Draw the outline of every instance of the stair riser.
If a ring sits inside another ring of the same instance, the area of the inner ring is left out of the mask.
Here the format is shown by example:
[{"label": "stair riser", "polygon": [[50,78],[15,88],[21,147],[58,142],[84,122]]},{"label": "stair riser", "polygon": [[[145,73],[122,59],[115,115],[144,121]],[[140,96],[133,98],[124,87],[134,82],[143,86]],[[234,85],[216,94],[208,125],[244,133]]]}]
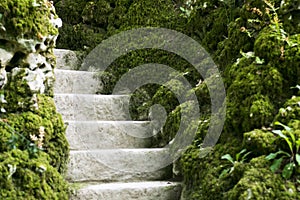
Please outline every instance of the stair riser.
[{"label": "stair riser", "polygon": [[110,121],[114,120],[117,121],[130,120],[130,116],[128,112],[129,102],[129,96],[101,95],[88,95],[66,94],[55,94],[54,98],[58,112],[62,114],[64,120],[75,121]]},{"label": "stair riser", "polygon": [[115,181],[129,181],[152,180],[163,180],[171,177],[170,171],[171,173],[170,166],[164,167],[165,160],[161,157],[162,150],[147,149],[139,150],[117,149],[115,150],[100,150],[95,152],[83,151],[71,151],[67,177],[71,182],[92,181],[110,182]]},{"label": "stair riser", "polygon": [[90,72],[78,71],[65,70],[61,70],[57,69],[56,71],[55,69],[55,75],[56,79],[54,87],[54,93],[63,93],[84,94],[97,94],[95,93],[102,90],[101,82],[95,79],[94,77],[94,73]]},{"label": "stair riser", "polygon": [[148,122],[119,122],[121,121],[113,122],[104,122],[100,121],[96,122],[74,122],[70,121],[66,133],[66,135],[70,145],[70,148],[75,150],[92,149],[103,149],[126,148],[145,148],[151,146],[151,138],[148,138],[149,133],[148,126]]},{"label": "stair riser", "polygon": [[172,184],[168,185],[166,184],[165,186],[155,187],[150,187],[146,188],[142,187],[118,189],[106,189],[104,190],[91,188],[91,189],[85,188],[87,189],[80,189],[77,193],[76,195],[71,196],[71,200],[87,200],[85,199],[92,200],[138,200],[179,200],[180,198],[180,194],[182,189],[180,184]]}]

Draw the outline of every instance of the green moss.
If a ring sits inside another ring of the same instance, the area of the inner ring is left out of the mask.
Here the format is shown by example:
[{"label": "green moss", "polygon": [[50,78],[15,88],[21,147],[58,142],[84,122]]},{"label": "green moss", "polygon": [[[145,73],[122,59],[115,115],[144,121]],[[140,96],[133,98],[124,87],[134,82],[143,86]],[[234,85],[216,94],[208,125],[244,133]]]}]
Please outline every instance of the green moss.
[{"label": "green moss", "polygon": [[235,167],[236,171],[230,176],[225,179],[220,179],[219,177],[225,165],[225,161],[221,161],[221,156],[228,153],[234,155],[238,152],[239,148],[240,141],[236,139],[231,138],[227,138],[227,141],[224,137],[225,142],[221,144],[217,144],[214,148],[213,152],[209,153],[206,157],[202,158],[199,157],[200,150],[199,146],[192,145],[185,153],[181,159],[182,170],[183,168],[184,181],[187,190],[184,195],[186,199],[196,200],[217,199],[225,199],[223,194],[233,186],[240,179],[238,178],[242,176],[242,172],[244,168],[244,164],[239,164]]},{"label": "green moss", "polygon": [[244,146],[247,150],[251,149],[252,155],[258,156],[263,155],[267,155],[270,153],[275,152],[276,148],[276,146],[274,142],[276,139],[275,135],[272,133],[268,131],[264,131],[257,129],[252,131],[244,133],[243,147]]},{"label": "green moss", "polygon": [[51,13],[50,9],[50,5],[46,2],[41,0],[36,1],[28,0],[3,0],[0,4],[0,12],[2,15],[0,21],[6,29],[5,34],[4,32],[5,37],[23,37],[27,39],[40,39],[39,34],[44,35],[42,36],[49,35],[57,35],[58,32],[56,28],[50,23],[49,18]]},{"label": "green moss", "polygon": [[40,199],[49,200],[47,199],[60,200],[68,200],[68,185],[57,171],[48,163],[47,154],[40,152],[38,158],[31,158],[27,151],[13,150],[0,154],[0,198],[9,200],[18,199],[27,200]]},{"label": "green moss", "polygon": [[[39,109],[34,112],[24,112],[17,114],[9,114],[5,115],[5,119],[7,120],[7,124],[17,132],[21,134],[30,141],[30,135],[34,135],[39,136],[40,127],[45,127],[45,136],[43,141],[43,145],[44,151],[48,154],[50,159],[49,163],[57,169],[61,173],[65,172],[68,160],[69,152],[69,146],[65,136],[65,130],[66,128],[62,120],[61,115],[56,112],[54,103],[52,98],[41,95],[38,98]],[[0,146],[2,151],[6,151],[10,149],[6,143],[11,137],[13,133],[6,126],[2,124],[0,128],[4,131],[1,134],[4,142]],[[27,141],[21,140],[17,143],[17,147],[24,150],[26,149]]]},{"label": "green moss", "polygon": [[286,102],[283,106],[284,107],[280,108],[278,113],[276,116],[274,121],[278,121],[284,124],[289,125],[287,124],[294,120],[298,120],[300,117],[300,97],[298,96],[294,96]]},{"label": "green moss", "polygon": [[225,199],[236,199],[240,200],[249,199],[287,199],[285,200],[292,199],[296,199],[300,197],[294,184],[288,181],[284,181],[279,175],[275,174],[266,168],[268,164],[264,156],[250,160],[248,169],[244,172],[243,176],[234,187],[226,194]]},{"label": "green moss", "polygon": [[30,89],[25,80],[23,80],[23,77],[26,76],[26,70],[24,69],[18,72],[15,76],[8,75],[8,83],[5,85],[4,90],[4,94],[5,98],[8,103],[9,104],[3,104],[3,106],[8,113],[20,112],[21,111],[26,110],[30,110],[33,103],[31,100],[33,93]]}]

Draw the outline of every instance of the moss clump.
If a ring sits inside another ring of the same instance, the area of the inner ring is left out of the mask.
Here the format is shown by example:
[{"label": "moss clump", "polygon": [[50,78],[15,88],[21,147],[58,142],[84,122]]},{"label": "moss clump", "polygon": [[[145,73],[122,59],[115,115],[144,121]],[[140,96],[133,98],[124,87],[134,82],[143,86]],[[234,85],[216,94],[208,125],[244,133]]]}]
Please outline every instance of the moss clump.
[{"label": "moss clump", "polygon": [[233,155],[238,152],[239,145],[240,141],[231,139],[226,142],[228,143],[217,144],[214,148],[213,152],[209,153],[206,157],[202,158],[199,157],[200,150],[199,146],[193,145],[188,149],[181,159],[181,164],[183,172],[184,178],[184,182],[186,186],[186,190],[183,196],[187,199],[195,200],[216,199],[224,199],[224,193],[238,181],[241,176],[241,172],[244,167],[244,164],[237,165],[235,168],[236,172],[224,179],[219,178],[224,166],[225,162],[221,161],[221,156],[229,153]]},{"label": "moss clump", "polygon": [[[165,1],[159,0],[152,1],[148,0],[139,1],[135,0],[116,0],[118,1],[110,0],[88,1],[59,0],[55,2],[58,14],[66,24],[62,28],[58,44],[58,48],[64,48],[76,50],[91,50],[104,39],[123,30],[127,30],[132,28],[152,26],[155,27],[162,27],[176,29],[181,23],[177,13],[174,10],[174,3],[170,0]],[[68,33],[71,31],[75,33],[71,37]]]},{"label": "moss clump", "polygon": [[[20,133],[24,137],[30,140],[30,135],[39,136],[40,128],[44,126],[45,135],[43,141],[43,147],[44,151],[48,154],[50,159],[49,163],[62,173],[66,171],[66,166],[68,161],[69,151],[69,147],[68,143],[64,134],[66,128],[62,120],[61,115],[56,112],[54,103],[52,98],[41,95],[38,98],[38,103],[39,109],[34,112],[25,112],[13,114],[13,113],[2,116],[4,119],[5,117],[6,124],[1,123],[1,133],[3,141],[0,146],[1,151],[4,152],[9,150],[7,143],[12,137],[15,134],[10,130],[12,129],[16,132]],[[20,139],[15,144],[17,148],[24,150],[27,148],[27,141]]]},{"label": "moss clump", "polygon": [[291,99],[287,100],[287,102],[282,106],[284,107],[280,108],[278,113],[275,118],[275,121],[278,121],[286,125],[294,120],[298,120],[300,117],[300,97],[298,96],[293,96]]},{"label": "moss clump", "polygon": [[0,15],[1,13],[0,23],[4,26],[6,30],[3,34],[7,37],[12,37],[17,38],[19,37],[29,39],[36,39],[41,40],[40,36],[49,35],[57,35],[58,31],[49,20],[50,15],[52,14],[50,10],[51,6],[50,2],[41,0],[34,1],[30,0],[3,0],[0,4]]},{"label": "moss clump", "polygon": [[257,129],[252,131],[244,133],[244,135],[243,146],[247,149],[251,149],[252,155],[258,156],[263,155],[267,155],[270,153],[275,152],[276,146],[274,142],[276,139],[276,138],[273,133],[272,133],[268,131],[264,131]]},{"label": "moss clump", "polygon": [[0,154],[0,199],[20,199],[24,200],[35,199],[41,199],[46,200],[50,199],[57,200],[68,200],[68,185],[55,168],[54,168],[49,164],[47,154],[40,152],[38,156],[35,158],[30,157],[28,152],[16,149],[9,151]]},{"label": "moss clump", "polygon": [[283,180],[279,175],[275,174],[268,169],[267,168],[269,164],[266,160],[264,156],[260,156],[251,160],[242,177],[232,189],[228,191],[225,197],[227,199],[236,199],[240,200],[245,199],[259,199],[263,197],[265,199],[297,199],[299,196],[296,188],[294,184],[288,181]]}]

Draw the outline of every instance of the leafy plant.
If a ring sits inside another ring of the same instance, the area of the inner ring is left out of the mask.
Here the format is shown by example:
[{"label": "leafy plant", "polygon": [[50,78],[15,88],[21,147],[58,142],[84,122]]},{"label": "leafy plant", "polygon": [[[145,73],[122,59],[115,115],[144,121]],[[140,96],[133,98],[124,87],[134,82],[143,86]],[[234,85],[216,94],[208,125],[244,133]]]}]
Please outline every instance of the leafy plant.
[{"label": "leafy plant", "polygon": [[282,170],[282,176],[287,179],[290,179],[296,167],[300,165],[300,156],[299,152],[300,144],[300,138],[296,138],[296,136],[291,128],[279,122],[276,122],[273,124],[281,126],[285,129],[283,130],[273,130],[272,132],[277,135],[281,138],[283,138],[288,146],[289,150],[289,152],[284,151],[280,150],[274,153],[269,154],[266,158],[268,160],[273,160],[273,162],[270,168],[272,172],[275,172],[279,170],[283,163],[287,161],[287,164],[285,164]]},{"label": "leafy plant", "polygon": [[247,152],[246,148],[237,153],[234,158],[229,154],[224,155],[220,158],[226,160],[230,162],[230,166],[225,169],[223,169],[220,175],[220,178],[224,177],[225,175],[230,174],[234,171],[236,162],[237,163],[244,163],[247,158],[247,156],[252,152]]}]

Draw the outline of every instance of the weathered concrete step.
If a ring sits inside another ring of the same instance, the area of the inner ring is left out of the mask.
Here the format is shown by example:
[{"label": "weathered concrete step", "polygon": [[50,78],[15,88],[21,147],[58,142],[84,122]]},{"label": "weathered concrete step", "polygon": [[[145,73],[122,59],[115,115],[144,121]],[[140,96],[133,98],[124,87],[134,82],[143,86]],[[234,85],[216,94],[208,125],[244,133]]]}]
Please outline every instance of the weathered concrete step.
[{"label": "weathered concrete step", "polygon": [[54,54],[56,58],[56,68],[61,69],[71,70],[75,69],[79,69],[81,65],[81,60],[78,58],[80,57],[78,52],[70,51],[72,50],[60,49],[54,49]]},{"label": "weathered concrete step", "polygon": [[70,200],[132,200],[179,200],[182,189],[181,183],[173,182],[165,182],[156,181],[152,182],[143,182],[121,183],[113,183],[95,184],[91,184],[83,186],[78,190],[77,190],[75,194],[71,196]]},{"label": "weathered concrete step", "polygon": [[113,120],[117,121],[130,120],[130,116],[128,112],[129,103],[130,97],[123,95],[99,95],[77,94],[55,94],[54,98],[58,112],[62,114],[64,120],[81,121],[94,121],[100,120],[109,121]]},{"label": "weathered concrete step", "polygon": [[91,72],[83,71],[67,70],[55,69],[55,75],[56,79],[54,87],[54,93],[65,93],[86,94],[96,94],[97,91],[101,91],[102,89],[101,82],[95,79],[94,77],[95,73]]},{"label": "weathered concrete step", "polygon": [[121,181],[164,180],[171,177],[172,170],[169,165],[168,159],[165,158],[166,149],[107,149],[103,150],[92,150],[70,151],[70,159],[68,169],[67,179],[72,182],[87,181],[97,181],[106,182]]},{"label": "weathered concrete step", "polygon": [[129,121],[67,121],[68,127],[66,133],[67,138],[69,142],[71,149],[79,150],[88,149],[101,149],[124,148],[148,148],[151,144],[151,139],[152,133],[149,129],[149,122]]}]

